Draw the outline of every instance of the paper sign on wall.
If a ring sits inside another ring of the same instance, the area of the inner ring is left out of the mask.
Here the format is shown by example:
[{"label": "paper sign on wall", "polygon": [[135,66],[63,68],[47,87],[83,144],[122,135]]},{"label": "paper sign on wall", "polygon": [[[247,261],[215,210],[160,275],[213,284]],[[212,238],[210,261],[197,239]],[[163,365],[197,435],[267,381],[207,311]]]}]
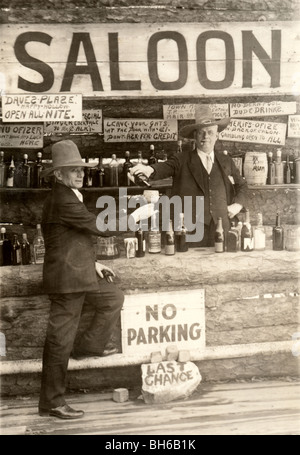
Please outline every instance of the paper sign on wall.
[{"label": "paper sign on wall", "polygon": [[267,116],[277,116],[281,115],[294,114],[296,111],[296,102],[271,101],[271,102],[242,103],[230,103],[230,117],[244,117]]},{"label": "paper sign on wall", "polygon": [[0,123],[0,147],[11,148],[43,148],[43,125],[31,124],[6,124]]},{"label": "paper sign on wall", "polygon": [[61,121],[53,122],[45,122],[45,133],[50,134],[62,133],[77,134],[85,134],[102,133],[102,110],[91,109],[89,110],[82,110],[82,121],[68,122],[59,122]]},{"label": "paper sign on wall", "polygon": [[[174,104],[172,105],[163,105],[163,113],[164,119],[178,119],[176,120],[185,119],[195,119],[195,104]],[[225,104],[208,104],[211,110],[213,115],[216,119],[220,119],[229,116],[229,108],[228,104],[224,103]]]},{"label": "paper sign on wall", "polygon": [[287,125],[283,123],[266,122],[237,119],[231,119],[230,123],[227,128],[219,133],[219,140],[242,142],[257,143],[275,145],[285,145],[286,127]]},{"label": "paper sign on wall", "polygon": [[290,115],[288,119],[288,137],[295,138],[299,138],[300,136],[300,115]]},{"label": "paper sign on wall", "polygon": [[176,345],[179,349],[192,349],[205,350],[205,318],[204,289],[198,289],[196,290],[189,290],[155,293],[132,295],[126,295],[121,315],[122,339],[122,350],[124,354],[135,355],[149,353],[156,351],[161,351],[163,355],[167,346],[171,344]]},{"label": "paper sign on wall", "polygon": [[149,141],[177,141],[177,120],[147,119],[114,119],[104,118],[104,142],[133,142],[142,141],[140,142]]}]

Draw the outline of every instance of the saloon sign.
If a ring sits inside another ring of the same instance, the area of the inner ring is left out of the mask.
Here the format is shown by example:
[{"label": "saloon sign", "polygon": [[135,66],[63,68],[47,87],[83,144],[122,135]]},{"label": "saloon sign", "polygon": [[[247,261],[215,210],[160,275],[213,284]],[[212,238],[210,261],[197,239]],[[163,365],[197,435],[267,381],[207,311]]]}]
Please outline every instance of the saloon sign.
[{"label": "saloon sign", "polygon": [[299,21],[279,22],[248,22],[140,24],[47,24],[1,25],[1,94],[20,93],[81,93],[85,96],[110,97],[126,97],[143,96],[147,97],[219,95],[257,93],[297,93],[299,88]]}]

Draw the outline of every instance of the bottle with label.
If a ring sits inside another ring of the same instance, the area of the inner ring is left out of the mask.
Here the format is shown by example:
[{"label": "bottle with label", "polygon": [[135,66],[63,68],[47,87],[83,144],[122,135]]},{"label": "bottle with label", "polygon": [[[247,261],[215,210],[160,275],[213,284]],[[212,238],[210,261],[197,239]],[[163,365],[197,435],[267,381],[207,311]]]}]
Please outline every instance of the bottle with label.
[{"label": "bottle with label", "polygon": [[157,221],[156,217],[152,217],[152,224],[151,229],[148,234],[148,252],[153,254],[162,252],[161,251],[161,233],[157,225]]},{"label": "bottle with label", "polygon": [[130,159],[130,153],[131,152],[127,151],[125,153],[125,161],[123,165],[123,172],[122,170],[123,176],[123,185],[127,187],[131,186],[132,185],[132,181],[129,179],[128,174],[129,170],[134,166]]},{"label": "bottle with label", "polygon": [[268,162],[268,167],[267,180],[267,184],[273,185],[274,183],[275,185],[275,164],[273,160],[273,155],[272,151],[269,151],[267,156]]},{"label": "bottle with label", "polygon": [[109,164],[109,186],[112,187],[118,187],[119,185],[119,164],[116,157],[116,154],[112,154],[111,160]]},{"label": "bottle with label", "polygon": [[2,254],[1,253],[2,259],[2,264],[0,265],[6,266],[11,265],[12,260],[12,256],[11,241],[7,238],[6,229],[7,228],[2,227],[0,231],[1,242],[1,246]]},{"label": "bottle with label", "polygon": [[254,250],[260,251],[265,250],[266,244],[266,235],[265,230],[263,224],[263,217],[261,212],[257,213],[257,225],[253,227],[254,241]]},{"label": "bottle with label", "polygon": [[157,163],[157,159],[155,155],[154,145],[152,143],[150,146],[150,153],[148,161],[149,166],[150,165],[152,165]]},{"label": "bottle with label", "polygon": [[292,179],[292,173],[289,154],[288,152],[286,159],[285,173],[284,177],[284,181],[286,184],[290,184]]},{"label": "bottle with label", "polygon": [[33,173],[32,186],[35,188],[40,188],[44,186],[44,181],[42,177],[41,178],[41,174],[43,170],[42,158],[42,154],[43,153],[39,152],[37,154],[37,159],[34,165],[33,169]]},{"label": "bottle with label", "polygon": [[27,265],[31,263],[31,254],[30,245],[27,238],[27,234],[25,233],[22,234],[21,249],[21,259],[22,265]]},{"label": "bottle with label", "polygon": [[182,153],[182,140],[178,140],[177,145],[177,153],[180,153],[178,154]]},{"label": "bottle with label", "polygon": [[6,186],[9,187],[13,187],[14,185],[15,166],[14,161],[14,157],[12,156],[10,165],[9,165],[7,173],[7,179]]},{"label": "bottle with label", "polygon": [[283,184],[284,182],[284,171],[282,159],[282,153],[281,149],[277,149],[276,153],[275,170],[275,184]]},{"label": "bottle with label", "polygon": [[12,252],[12,265],[17,266],[17,265],[21,265],[21,249],[20,244],[18,240],[18,236],[15,234],[14,233],[13,238],[11,250]]},{"label": "bottle with label", "polygon": [[30,188],[31,184],[31,168],[29,164],[28,163],[28,155],[26,154],[25,153],[23,157],[22,170],[22,188]]},{"label": "bottle with label", "polygon": [[215,252],[220,253],[224,252],[225,250],[224,236],[224,232],[222,224],[222,218],[220,217],[217,218],[217,223],[215,231],[214,246],[215,244]]},{"label": "bottle with label", "polygon": [[4,187],[5,185],[5,174],[6,168],[4,160],[4,151],[0,151],[0,187]]},{"label": "bottle with label", "polygon": [[180,213],[179,215],[180,219],[180,223],[179,228],[180,229],[175,232],[175,247],[177,252],[184,252],[188,251],[188,246],[186,240],[186,235],[187,231],[185,226],[184,223],[184,213]]},{"label": "bottle with label", "polygon": [[241,251],[246,252],[253,251],[254,246],[254,242],[252,229],[250,221],[250,214],[248,209],[246,209],[245,216],[245,220],[242,227],[241,234]]},{"label": "bottle with label", "polygon": [[280,214],[277,211],[276,219],[276,223],[274,227],[273,228],[272,234],[273,242],[273,250],[279,251],[284,249],[284,230],[281,224]]},{"label": "bottle with label", "polygon": [[175,234],[173,228],[172,220],[169,220],[169,227],[167,232],[166,230],[165,239],[165,254],[168,255],[174,255],[175,253]]},{"label": "bottle with label", "polygon": [[144,237],[144,233],[142,229],[138,229],[135,235],[137,239],[136,248],[136,257],[138,257],[140,258],[145,256],[146,242]]},{"label": "bottle with label", "polygon": [[235,226],[235,224],[233,220],[231,223],[231,227],[227,234],[227,239],[226,244],[227,248],[227,252],[235,252],[239,251],[239,234],[238,230]]},{"label": "bottle with label", "polygon": [[44,261],[45,252],[45,248],[44,239],[42,234],[41,225],[37,223],[37,227],[36,234],[33,240],[33,255],[35,264],[42,264]]}]

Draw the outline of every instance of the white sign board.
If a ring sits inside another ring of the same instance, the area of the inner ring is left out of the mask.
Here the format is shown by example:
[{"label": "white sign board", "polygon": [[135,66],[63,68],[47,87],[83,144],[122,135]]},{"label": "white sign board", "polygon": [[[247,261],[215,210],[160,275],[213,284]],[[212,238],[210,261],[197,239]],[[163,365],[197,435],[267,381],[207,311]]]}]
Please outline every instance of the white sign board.
[{"label": "white sign board", "polygon": [[[195,104],[173,104],[171,105],[163,105],[163,115],[164,119],[175,119],[179,120],[184,119],[195,119]],[[224,118],[229,116],[229,108],[228,104],[208,104],[211,110],[214,117],[218,119]]]},{"label": "white sign board", "polygon": [[242,103],[230,103],[230,117],[245,117],[268,116],[276,116],[292,114],[296,113],[296,102],[271,101],[271,102]]},{"label": "white sign board", "polygon": [[43,148],[43,125],[31,124],[6,124],[0,123],[0,147],[11,148]]},{"label": "white sign board", "polygon": [[50,134],[58,134],[62,133],[77,134],[89,134],[102,133],[102,110],[91,109],[89,110],[82,110],[82,121],[68,122],[59,122],[61,121],[53,122],[45,122],[45,133]]},{"label": "white sign board", "polygon": [[2,118],[3,122],[28,122],[61,121],[82,121],[82,94],[36,94],[24,95],[12,94],[2,96]]},{"label": "white sign board", "polygon": [[202,22],[137,23],[33,24],[1,24],[0,48],[1,54],[0,93],[59,93],[64,92],[81,93],[85,96],[110,97],[179,97],[228,96],[260,93],[267,94],[299,94],[299,63],[300,59],[299,32],[300,26],[298,21]]},{"label": "white sign board", "polygon": [[237,119],[231,119],[230,123],[227,128],[219,133],[219,140],[240,142],[257,143],[275,145],[285,145],[286,127],[287,125],[283,123],[266,122]]},{"label": "white sign board", "polygon": [[295,138],[299,138],[300,136],[300,115],[290,115],[288,119],[288,137]]},{"label": "white sign board", "polygon": [[178,133],[177,130],[177,120],[147,119],[114,119],[104,118],[104,142],[139,142],[137,141],[145,142],[149,141],[153,142],[157,141],[161,142],[166,141],[176,141]]},{"label": "white sign board", "polygon": [[161,351],[164,356],[167,345],[176,345],[179,349],[197,349],[201,351],[205,350],[205,314],[204,289],[198,289],[196,290],[189,290],[155,293],[132,295],[126,295],[121,315],[122,341],[122,352],[127,355],[135,355]]}]

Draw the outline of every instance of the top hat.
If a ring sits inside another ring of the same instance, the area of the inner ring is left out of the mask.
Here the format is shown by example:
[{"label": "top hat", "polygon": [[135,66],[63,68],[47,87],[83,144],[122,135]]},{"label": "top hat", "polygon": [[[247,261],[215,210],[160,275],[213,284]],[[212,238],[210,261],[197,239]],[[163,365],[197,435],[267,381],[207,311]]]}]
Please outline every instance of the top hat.
[{"label": "top hat", "polygon": [[52,146],[52,166],[42,171],[42,177],[48,176],[53,173],[54,170],[64,167],[95,167],[95,164],[83,162],[79,151],[77,145],[73,141],[69,140],[63,140],[56,143]]},{"label": "top hat", "polygon": [[228,117],[224,118],[220,120],[216,120],[213,116],[211,109],[208,105],[197,105],[195,108],[195,123],[185,126],[179,131],[179,135],[189,139],[193,139],[194,131],[202,128],[211,126],[216,125],[218,126],[218,130],[219,132],[223,130],[227,127],[230,122],[230,118]]}]

